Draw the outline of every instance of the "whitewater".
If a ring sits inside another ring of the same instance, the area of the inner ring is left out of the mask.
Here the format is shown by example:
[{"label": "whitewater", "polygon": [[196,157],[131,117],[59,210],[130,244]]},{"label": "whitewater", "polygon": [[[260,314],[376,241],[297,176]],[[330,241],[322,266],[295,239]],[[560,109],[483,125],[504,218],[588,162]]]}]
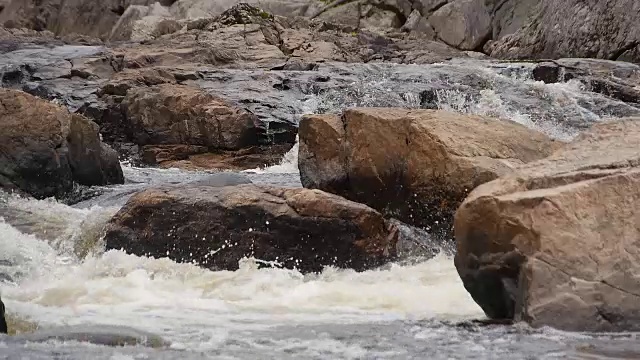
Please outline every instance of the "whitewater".
[{"label": "whitewater", "polygon": [[[304,275],[294,270],[260,267],[260,259],[243,259],[237,271],[212,271],[167,260],[133,256],[120,251],[104,251],[102,238],[104,226],[133,192],[161,184],[180,184],[204,178],[211,173],[168,169],[138,168],[124,164],[125,185],[94,188],[97,196],[70,206],[52,199],[36,200],[0,195],[0,293],[7,308],[11,326],[30,333],[34,328],[56,335],[74,328],[110,333],[131,329],[159,336],[159,341],[116,347],[57,337],[0,337],[0,359],[414,359],[596,359],[623,358],[640,354],[636,334],[571,334],[547,328],[535,329],[519,324],[512,326],[482,326],[471,321],[485,319],[483,312],[465,290],[457,274],[452,257],[444,252],[426,261],[406,261],[361,273],[328,267],[320,273]],[[559,112],[599,122],[607,116],[593,113],[582,101],[589,96],[577,82],[545,84],[511,73],[476,65],[479,74],[491,80],[496,88],[481,90],[478,97],[470,98],[457,89],[436,92],[439,109],[508,118],[563,140],[571,139],[579,130],[550,120],[551,116],[514,105],[512,87],[549,101],[548,113]],[[306,98],[303,105],[304,112],[336,111],[347,106],[389,106],[418,107],[417,94],[393,91],[393,77],[382,75],[353,84],[352,91]],[[296,144],[279,165],[242,172],[255,183],[300,187]],[[402,72],[418,71],[408,65]]]}]

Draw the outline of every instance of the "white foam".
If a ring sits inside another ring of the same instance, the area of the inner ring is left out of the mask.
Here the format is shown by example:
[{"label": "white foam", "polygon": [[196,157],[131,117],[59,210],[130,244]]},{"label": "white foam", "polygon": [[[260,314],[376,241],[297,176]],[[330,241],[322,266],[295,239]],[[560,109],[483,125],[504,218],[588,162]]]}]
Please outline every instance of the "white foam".
[{"label": "white foam", "polygon": [[463,288],[450,258],[442,255],[423,263],[410,266],[392,265],[388,269],[362,272],[329,268],[320,274],[308,275],[285,269],[258,269],[258,262],[253,259],[242,260],[239,271],[210,271],[188,264],[178,264],[166,259],[153,259],[128,255],[117,250],[98,255],[90,255],[82,261],[72,261],[59,255],[49,244],[30,235],[24,235],[5,223],[0,223],[1,245],[27,275],[16,285],[5,283],[0,286],[8,310],[35,319],[42,325],[108,324],[113,325],[134,325],[142,330],[157,332],[182,345],[204,347],[203,340],[213,348],[225,338],[225,331],[243,329],[262,329],[277,325],[297,323],[360,323],[389,319],[461,319],[482,316],[482,312]]},{"label": "white foam", "polygon": [[294,174],[299,173],[298,164],[298,155],[299,147],[298,138],[296,135],[296,141],[293,147],[286,153],[278,164],[262,168],[257,168],[243,171],[246,172],[261,174]]}]

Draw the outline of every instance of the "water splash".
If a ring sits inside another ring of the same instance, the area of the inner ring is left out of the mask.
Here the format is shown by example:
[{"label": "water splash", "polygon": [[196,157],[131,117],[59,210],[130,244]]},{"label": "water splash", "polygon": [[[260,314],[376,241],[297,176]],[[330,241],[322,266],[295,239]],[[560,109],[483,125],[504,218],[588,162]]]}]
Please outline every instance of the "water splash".
[{"label": "water splash", "polygon": [[294,146],[286,153],[278,164],[262,168],[253,169],[243,171],[245,172],[259,174],[299,174],[298,163],[298,153],[299,149],[298,136],[296,136],[296,140]]}]

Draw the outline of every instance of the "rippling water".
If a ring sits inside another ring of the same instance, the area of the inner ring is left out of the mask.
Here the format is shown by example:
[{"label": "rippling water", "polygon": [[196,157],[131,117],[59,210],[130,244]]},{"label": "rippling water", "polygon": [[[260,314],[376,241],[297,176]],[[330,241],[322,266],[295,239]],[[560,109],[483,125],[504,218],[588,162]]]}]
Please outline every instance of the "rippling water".
[{"label": "rippling water", "polygon": [[[441,254],[425,262],[401,265],[394,264],[361,273],[327,267],[321,274],[304,275],[292,270],[258,268],[259,259],[244,259],[238,271],[210,271],[168,260],[132,256],[118,251],[104,252],[101,240],[103,226],[134,192],[157,184],[179,184],[205,178],[209,173],[126,167],[126,185],[90,189],[98,195],[72,206],[49,200],[26,200],[0,195],[0,291],[12,318],[34,322],[42,329],[55,329],[60,326],[126,326],[160,335],[172,345],[158,349],[139,346],[116,347],[59,340],[35,342],[13,337],[0,337],[0,359],[451,359],[572,359],[640,358],[637,334],[571,334],[549,329],[534,330],[522,325],[478,327],[467,320],[483,318],[483,313],[464,290],[450,257]],[[460,82],[433,92],[438,108],[508,118],[561,139],[569,139],[577,133],[576,118],[588,123],[608,116],[595,110],[599,95],[584,92],[577,83],[547,85],[530,80],[505,66],[496,68],[478,67],[479,77],[489,84],[479,91],[466,91]],[[334,111],[350,105],[368,106],[383,105],[422,107],[418,92],[402,92],[402,75],[418,85],[427,76],[423,68],[394,66],[382,69],[376,76],[364,77],[339,91],[327,92],[299,99],[300,112]],[[277,166],[243,172],[255,183],[300,187],[297,169],[297,146]],[[552,115],[560,111],[564,121]]]}]

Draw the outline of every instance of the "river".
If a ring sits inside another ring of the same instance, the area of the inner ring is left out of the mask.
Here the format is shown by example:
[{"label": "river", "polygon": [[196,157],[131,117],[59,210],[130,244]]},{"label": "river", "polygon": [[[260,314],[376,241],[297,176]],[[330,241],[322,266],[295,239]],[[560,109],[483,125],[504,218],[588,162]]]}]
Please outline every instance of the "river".
[{"label": "river", "polygon": [[[305,275],[293,270],[258,267],[260,259],[243,259],[239,271],[209,271],[190,264],[179,264],[169,260],[132,256],[120,251],[105,252],[101,239],[104,225],[133,192],[159,184],[180,184],[208,176],[206,172],[131,167],[124,164],[125,185],[88,189],[97,195],[71,206],[54,200],[28,200],[0,195],[0,292],[12,319],[17,322],[34,321],[42,331],[62,334],[70,328],[84,327],[89,332],[111,334],[127,327],[157,335],[169,343],[166,347],[132,346],[116,347],[43,337],[0,337],[0,359],[475,359],[591,359],[640,358],[638,334],[590,334],[568,333],[548,328],[535,329],[519,324],[512,326],[479,326],[469,320],[485,318],[483,313],[466,292],[459,279],[451,257],[443,253],[427,261],[407,261],[364,272],[328,268],[318,274]],[[576,81],[549,85],[530,80],[530,66],[467,61],[423,66],[401,65],[362,65],[337,83],[333,91],[299,91],[290,101],[290,113],[336,111],[349,105],[423,107],[430,100],[442,109],[508,118],[566,141],[590,123],[615,116],[617,112],[640,113],[636,109],[587,91]],[[244,172],[253,182],[292,187],[300,186],[296,147],[278,165]],[[251,70],[226,70],[237,82],[200,84],[224,93],[230,98],[240,96],[232,86],[251,74]],[[429,84],[433,90],[428,100],[420,84]],[[326,71],[340,72],[329,64]]]}]

